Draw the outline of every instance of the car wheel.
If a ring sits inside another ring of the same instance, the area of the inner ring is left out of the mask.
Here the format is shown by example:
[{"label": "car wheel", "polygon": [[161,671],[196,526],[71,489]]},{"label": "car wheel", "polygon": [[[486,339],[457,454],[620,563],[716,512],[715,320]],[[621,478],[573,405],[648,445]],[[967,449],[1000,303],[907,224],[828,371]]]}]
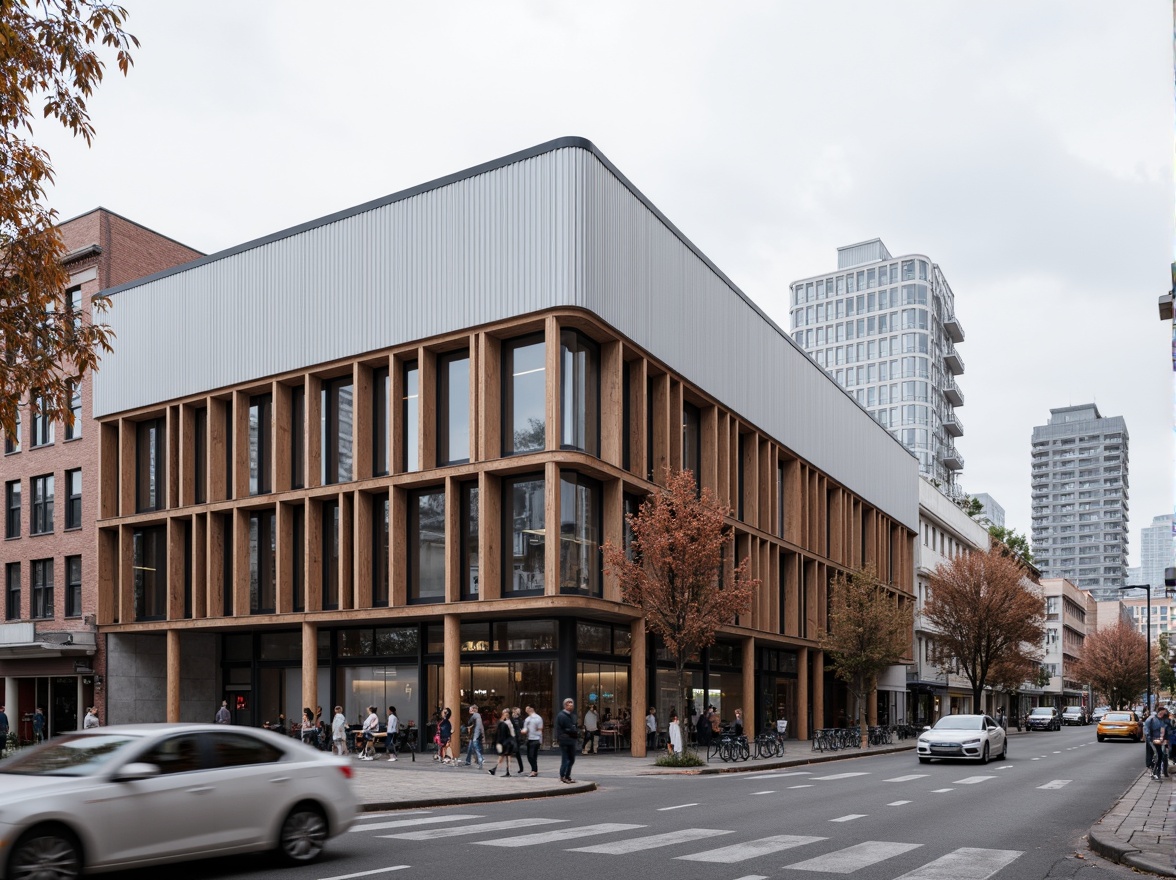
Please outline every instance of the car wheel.
[{"label": "car wheel", "polygon": [[1106,741],[1105,740],[1105,736],[1100,734],[1096,734],[1097,741],[1101,743]]},{"label": "car wheel", "polygon": [[930,758],[921,756],[918,758],[920,764],[927,764],[930,762]]},{"label": "car wheel", "polygon": [[1000,761],[1005,761],[1008,759],[1007,736],[1002,746],[1002,751],[999,757]]},{"label": "car wheel", "polygon": [[33,828],[21,838],[14,847],[8,861],[8,877],[14,880],[72,880],[81,876],[82,862],[80,848],[75,837],[64,828],[56,827]]},{"label": "car wheel", "polygon": [[980,758],[980,764],[987,765],[989,761],[989,746],[986,742],[983,747],[982,752]]},{"label": "car wheel", "polygon": [[328,836],[328,828],[326,819],[322,811],[316,804],[304,803],[294,807],[284,820],[280,832],[278,846],[279,856],[289,864],[306,864],[318,858],[323,849]]}]

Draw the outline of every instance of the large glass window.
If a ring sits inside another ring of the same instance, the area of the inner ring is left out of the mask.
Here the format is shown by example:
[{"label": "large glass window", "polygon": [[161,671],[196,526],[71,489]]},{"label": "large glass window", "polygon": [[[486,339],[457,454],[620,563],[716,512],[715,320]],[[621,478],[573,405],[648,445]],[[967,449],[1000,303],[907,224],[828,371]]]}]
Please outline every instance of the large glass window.
[{"label": "large glass window", "polygon": [[353,386],[350,376],[322,382],[322,472],[322,484],[326,485],[352,480],[352,444]]},{"label": "large glass window", "polygon": [[545,484],[542,476],[530,476],[503,480],[504,537],[510,536],[509,544],[504,541],[505,558],[504,573],[504,595],[543,593],[545,580]]},{"label": "large glass window", "polygon": [[12,621],[20,619],[21,605],[21,574],[19,562],[7,563],[5,568],[6,578],[5,606],[6,610],[6,620]]},{"label": "large glass window", "polygon": [[462,351],[444,355],[438,358],[437,415],[438,420],[437,433],[437,464],[449,464],[469,461],[471,456],[470,433],[470,375],[468,351]]},{"label": "large glass window", "polygon": [[601,517],[601,487],[599,482],[570,471],[562,471],[561,476],[560,505],[561,520],[560,531],[560,593],[596,596],[602,596],[602,555],[600,551]]},{"label": "large glass window", "polygon": [[272,394],[251,396],[249,406],[249,491],[251,495],[263,494],[271,491],[272,431]]},{"label": "large glass window", "polygon": [[575,330],[564,329],[561,333],[561,445],[565,448],[579,449],[593,456],[599,456],[600,395],[599,390],[599,348],[595,342]]},{"label": "large glass window", "polygon": [[391,382],[389,368],[383,367],[373,370],[372,381],[372,471],[374,476],[381,476],[389,473],[390,421]]},{"label": "large glass window", "polygon": [[199,407],[194,413],[193,463],[194,467],[194,502],[203,504],[207,499],[207,454],[208,414],[207,407]]},{"label": "large glass window", "polygon": [[460,488],[461,498],[460,526],[461,530],[461,565],[462,599],[476,599],[480,596],[479,583],[479,489],[477,482],[462,483]]},{"label": "large glass window", "polygon": [[5,454],[19,453],[21,450],[21,414],[18,409],[15,415],[14,433],[5,436]]},{"label": "large glass window", "polygon": [[65,557],[66,577],[65,604],[65,617],[80,617],[82,613],[81,606],[82,566],[82,558],[79,554]]},{"label": "large glass window", "polygon": [[65,440],[79,439],[82,435],[82,414],[81,391],[81,381],[76,379],[70,381],[70,418],[65,425]]},{"label": "large glass window", "polygon": [[336,501],[325,501],[322,506],[323,519],[322,524],[322,552],[321,556],[322,572],[321,580],[322,588],[322,606],[324,610],[338,609],[340,590],[339,565],[340,541],[340,504]]},{"label": "large glass window", "polygon": [[163,419],[153,419],[137,423],[136,429],[137,436],[136,455],[136,486],[137,512],[157,510],[163,507],[165,492],[165,427]]},{"label": "large glass window", "polygon": [[372,602],[374,607],[387,607],[389,603],[389,556],[390,500],[387,493],[373,498],[372,581]]},{"label": "large glass window", "polygon": [[[166,618],[167,580],[166,528],[162,526],[153,526],[134,530],[132,537],[134,595],[136,621],[159,620]],[[231,606],[226,608],[226,613],[231,615]],[[226,558],[232,554],[226,551]]]},{"label": "large glass window", "polygon": [[33,412],[32,435],[31,443],[34,447],[54,444],[54,422],[48,411],[48,403],[44,397],[38,395],[33,402]]},{"label": "large glass window", "polygon": [[507,342],[503,344],[502,442],[504,455],[540,451],[545,448],[546,404],[545,344],[541,334]]},{"label": "large glass window", "polygon": [[6,523],[5,538],[19,538],[21,534],[22,499],[21,480],[14,480],[6,483]]},{"label": "large glass window", "polygon": [[50,474],[31,478],[31,485],[32,492],[30,534],[44,534],[53,532],[54,508],[54,476]]},{"label": "large glass window", "polygon": [[402,402],[403,440],[402,464],[404,472],[413,472],[420,468],[419,455],[419,369],[416,361],[404,363],[404,398]]},{"label": "large glass window", "polygon": [[701,480],[700,468],[701,456],[701,416],[699,408],[689,403],[684,403],[682,417],[683,430],[682,445],[682,463],[683,469],[691,471],[695,477],[696,488],[700,488]]},{"label": "large glass window", "polygon": [[65,512],[65,529],[82,528],[82,470],[78,468],[65,471],[67,494],[67,506]]},{"label": "large glass window", "polygon": [[275,513],[271,510],[250,512],[249,519],[250,584],[250,609],[252,614],[273,613],[276,609],[276,542]]},{"label": "large glass window", "polygon": [[418,707],[420,701],[419,668],[414,664],[393,665],[341,667],[336,670],[336,691],[345,715],[348,719],[359,719],[366,716],[366,707],[375,705],[383,714],[383,708],[395,705],[402,730],[411,722],[419,730],[421,723]]},{"label": "large glass window", "polygon": [[443,487],[411,493],[409,507],[409,558],[408,562],[409,590],[408,599],[412,602],[445,602],[445,495]]},{"label": "large glass window", "polygon": [[54,614],[54,572],[52,559],[32,560],[31,607],[31,618],[36,619],[51,619]]},{"label": "large glass window", "polygon": [[305,449],[305,387],[300,385],[291,388],[291,443],[290,447],[291,455],[291,488],[300,488],[304,487]]}]

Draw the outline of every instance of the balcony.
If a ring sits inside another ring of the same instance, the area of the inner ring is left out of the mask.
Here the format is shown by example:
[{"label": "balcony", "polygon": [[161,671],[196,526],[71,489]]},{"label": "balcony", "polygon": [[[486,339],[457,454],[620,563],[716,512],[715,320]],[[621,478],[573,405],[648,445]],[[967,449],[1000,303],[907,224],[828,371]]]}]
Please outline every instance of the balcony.
[{"label": "balcony", "polygon": [[958,407],[964,405],[964,396],[962,392],[955,383],[954,378],[949,378],[945,385],[943,392],[948,402],[954,406]]},{"label": "balcony", "polygon": [[944,428],[947,434],[953,437],[959,437],[963,435],[964,431],[962,423],[954,413],[946,415],[943,422]]},{"label": "balcony", "polygon": [[956,316],[954,314],[944,319],[944,328],[953,342],[958,343],[963,342],[965,337],[964,329]]},{"label": "balcony", "polygon": [[945,362],[948,369],[953,375],[961,375],[964,371],[964,363],[962,358],[954,346],[950,346],[945,355]]},{"label": "balcony", "polygon": [[944,448],[941,453],[941,460],[948,469],[958,471],[963,470],[964,466],[964,458],[953,446]]}]

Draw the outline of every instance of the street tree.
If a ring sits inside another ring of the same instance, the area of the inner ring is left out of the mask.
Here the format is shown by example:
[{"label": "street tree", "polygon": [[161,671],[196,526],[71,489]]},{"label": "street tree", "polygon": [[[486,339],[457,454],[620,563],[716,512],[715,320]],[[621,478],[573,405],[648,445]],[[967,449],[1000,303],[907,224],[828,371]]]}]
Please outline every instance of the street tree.
[{"label": "street tree", "polygon": [[1147,643],[1144,635],[1140,633],[1129,623],[1120,620],[1115,626],[1097,630],[1086,636],[1083,645],[1083,657],[1073,669],[1073,677],[1089,682],[1096,692],[1102,694],[1108,705],[1115,709],[1124,709],[1137,699],[1147,686]]},{"label": "street tree", "polygon": [[662,640],[674,664],[684,723],[688,723],[692,691],[687,685],[685,666],[689,659],[714,642],[717,630],[749,611],[760,580],[749,577],[750,560],[746,557],[736,565],[724,564],[724,557],[731,558],[734,538],[725,521],[731,511],[728,505],[718,503],[709,487],[697,492],[692,470],[666,471],[665,486],[654,491],[627,520],[632,538],[628,549],[607,541],[603,549],[607,570],[618,577],[623,599],[643,612],[647,629]]},{"label": "street tree", "polygon": [[1016,675],[1026,671],[1026,679],[1032,678],[1040,663],[1044,629],[1045,608],[1043,598],[1027,586],[1019,559],[1001,552],[998,547],[986,551],[965,553],[939,565],[929,577],[929,594],[922,611],[933,632],[936,656],[958,668],[968,680],[973,692],[973,706],[979,711],[984,686],[996,682],[1007,686]]},{"label": "street tree", "polygon": [[973,519],[983,514],[984,508],[983,503],[973,496],[964,496],[957,504],[967,515]]},{"label": "street tree", "polygon": [[1166,690],[1169,695],[1169,701],[1176,700],[1176,672],[1172,669],[1171,660],[1170,633],[1164,632],[1159,634],[1157,663],[1155,672],[1160,690]]},{"label": "street tree", "polygon": [[1029,565],[1033,565],[1033,559],[1028,538],[1023,534],[1017,532],[1013,529],[994,525],[989,527],[989,535],[1005,547],[1013,555],[1017,557],[1023,562]]},{"label": "street tree", "polygon": [[21,404],[35,398],[39,413],[69,423],[72,387],[110,348],[111,330],[92,316],[102,314],[107,304],[103,298],[93,302],[96,312],[73,311],[66,295],[69,276],[61,261],[66,249],[57,227],[57,213],[46,205],[46,189],[55,179],[49,153],[33,141],[33,121],[38,115],[58,121],[69,133],[91,145],[95,132],[86,104],[106,70],[98,51],[113,52],[119,71],[126,75],[132,63],[131,50],[139,41],[123,29],[127,14],[123,7],[94,0],[14,0],[0,3],[0,153],[0,346],[0,428],[12,436]]},{"label": "street tree", "polygon": [[831,583],[828,614],[828,631],[822,638],[822,648],[832,663],[835,673],[857,700],[862,748],[868,746],[868,699],[876,690],[878,676],[908,653],[912,638],[913,605],[877,577],[873,567],[848,573],[839,573]]}]

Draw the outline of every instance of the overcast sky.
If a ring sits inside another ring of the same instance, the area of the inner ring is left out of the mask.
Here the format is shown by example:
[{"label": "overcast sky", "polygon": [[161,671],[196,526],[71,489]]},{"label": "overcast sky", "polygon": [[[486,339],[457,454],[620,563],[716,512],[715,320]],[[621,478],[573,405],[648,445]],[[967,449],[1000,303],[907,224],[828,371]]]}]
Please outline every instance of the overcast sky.
[{"label": "overcast sky", "polygon": [[943,267],[967,335],[962,354],[964,489],[992,494],[1007,510],[1009,526],[1029,533],[1030,431],[1056,407],[1095,401],[1104,415],[1123,415],[1130,431],[1131,563],[1139,564],[1139,528],[1173,507],[1173,396],[1169,329],[1158,320],[1156,298],[1168,288],[1173,244],[1173,74],[1171,6],[1163,0],[951,3],[934,2],[640,3],[344,3],[276,2],[123,0],[142,46],[128,80],[111,73],[90,105],[99,136],[90,151],[41,125],[37,132],[58,169],[53,202],[63,220],[100,204],[208,253],[564,135],[588,137],[713,261],[786,330],[788,282],[835,268],[837,246],[879,236],[894,255],[924,252]]}]

